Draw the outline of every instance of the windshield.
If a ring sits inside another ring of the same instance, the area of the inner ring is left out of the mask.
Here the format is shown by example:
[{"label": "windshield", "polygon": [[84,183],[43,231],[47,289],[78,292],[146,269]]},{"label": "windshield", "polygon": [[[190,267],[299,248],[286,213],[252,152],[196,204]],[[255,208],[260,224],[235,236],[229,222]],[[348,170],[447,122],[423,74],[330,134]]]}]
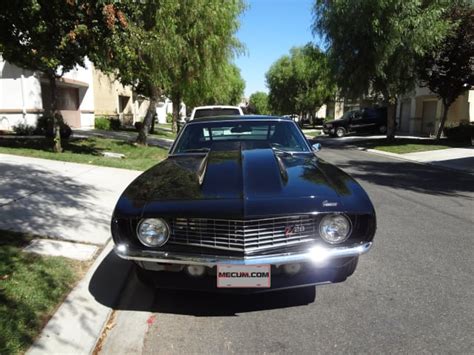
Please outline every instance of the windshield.
[{"label": "windshield", "polygon": [[270,121],[272,122],[240,121],[225,121],[221,122],[204,122],[197,124],[188,124],[176,145],[173,153],[181,153],[197,151],[238,149],[241,143],[244,141],[247,147],[261,148],[272,148],[280,150],[295,152],[307,152],[309,149],[303,136],[296,126],[292,122]]},{"label": "windshield", "polygon": [[236,115],[240,115],[240,111],[236,108],[209,108],[207,109],[196,109],[195,113],[194,118],[206,117],[211,116],[219,116]]}]

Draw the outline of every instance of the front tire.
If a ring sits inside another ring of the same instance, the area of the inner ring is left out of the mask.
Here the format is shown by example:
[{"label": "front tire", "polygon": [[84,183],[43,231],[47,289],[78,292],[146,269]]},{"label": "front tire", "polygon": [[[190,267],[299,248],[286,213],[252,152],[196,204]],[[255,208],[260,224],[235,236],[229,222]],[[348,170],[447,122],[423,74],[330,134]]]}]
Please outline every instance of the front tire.
[{"label": "front tire", "polygon": [[335,136],[339,138],[341,138],[345,136],[346,134],[346,130],[342,127],[338,127],[335,132]]}]

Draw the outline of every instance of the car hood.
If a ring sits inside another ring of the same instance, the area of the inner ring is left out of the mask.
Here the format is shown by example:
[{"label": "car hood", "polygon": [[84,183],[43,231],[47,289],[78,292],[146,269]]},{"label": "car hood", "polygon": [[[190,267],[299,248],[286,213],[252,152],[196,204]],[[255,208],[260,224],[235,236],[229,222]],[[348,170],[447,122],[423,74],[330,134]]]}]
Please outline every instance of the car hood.
[{"label": "car hood", "polygon": [[271,149],[241,149],[229,151],[211,151],[206,154],[175,155],[156,165],[141,175],[126,189],[118,203],[116,211],[126,214],[188,214],[197,215],[201,214],[252,216],[295,212],[308,212],[318,210],[332,210],[351,209],[359,195],[366,196],[358,184],[345,173],[311,153],[298,154],[278,153]]},{"label": "car hood", "polygon": [[340,119],[338,120],[333,120],[324,122],[324,125],[330,124],[335,125],[333,124],[344,122],[345,120]]}]

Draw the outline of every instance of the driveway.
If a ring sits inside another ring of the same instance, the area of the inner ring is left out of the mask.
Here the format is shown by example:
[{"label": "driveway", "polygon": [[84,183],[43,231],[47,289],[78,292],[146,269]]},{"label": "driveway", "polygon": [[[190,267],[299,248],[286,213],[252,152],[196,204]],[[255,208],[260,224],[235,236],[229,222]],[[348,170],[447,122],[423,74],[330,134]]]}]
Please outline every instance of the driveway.
[{"label": "driveway", "polygon": [[5,229],[36,234],[42,236],[46,236],[58,239],[102,245],[110,238],[110,219],[112,211],[118,198],[123,190],[141,172],[129,170],[109,168],[10,155],[0,154],[0,229]]},{"label": "driveway", "polygon": [[[324,145],[320,156],[344,169],[359,181],[369,194],[377,210],[378,226],[374,248],[361,258],[357,272],[344,283],[317,287],[314,302],[310,295],[290,291],[243,297],[151,290],[142,286],[135,278],[131,278],[112,321],[113,326],[102,344],[103,353],[299,353],[307,354],[322,353],[472,353],[474,346],[473,328],[474,320],[474,281],[472,232],[474,228],[474,178],[466,174],[459,174],[340,146]],[[90,285],[93,292],[100,296],[100,281]],[[109,270],[115,265],[103,263],[102,270]],[[107,274],[98,270],[97,279]]]}]

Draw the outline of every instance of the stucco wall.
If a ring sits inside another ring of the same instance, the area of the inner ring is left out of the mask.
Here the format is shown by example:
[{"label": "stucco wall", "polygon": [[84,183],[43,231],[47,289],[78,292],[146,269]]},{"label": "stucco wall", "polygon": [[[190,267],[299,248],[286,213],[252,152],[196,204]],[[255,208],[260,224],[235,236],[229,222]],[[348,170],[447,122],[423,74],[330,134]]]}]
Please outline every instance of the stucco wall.
[{"label": "stucco wall", "polygon": [[94,68],[93,74],[95,107],[95,114],[97,115],[114,116],[119,114],[119,95],[130,97],[124,111],[125,114],[133,114],[134,112],[133,106],[134,106],[132,91],[130,87],[125,87],[122,85],[111,76],[105,74]]},{"label": "stucco wall", "polygon": [[[20,68],[3,60],[0,55],[0,129],[12,129],[12,127],[21,123],[25,123],[31,125],[35,125],[37,119],[43,112],[43,107],[41,83],[47,83],[47,80],[41,77],[41,74]],[[91,125],[87,116],[94,112],[93,80],[90,61],[85,60],[86,68],[78,67],[66,73],[63,77],[65,80],[58,82],[58,86],[62,86],[75,87],[79,89],[79,103],[78,114],[80,118],[78,126],[82,126],[83,114],[86,125]],[[78,86],[73,82],[81,82]]]}]

